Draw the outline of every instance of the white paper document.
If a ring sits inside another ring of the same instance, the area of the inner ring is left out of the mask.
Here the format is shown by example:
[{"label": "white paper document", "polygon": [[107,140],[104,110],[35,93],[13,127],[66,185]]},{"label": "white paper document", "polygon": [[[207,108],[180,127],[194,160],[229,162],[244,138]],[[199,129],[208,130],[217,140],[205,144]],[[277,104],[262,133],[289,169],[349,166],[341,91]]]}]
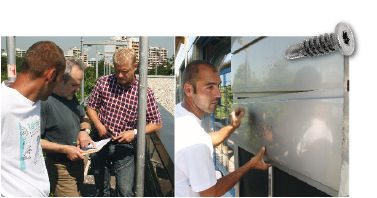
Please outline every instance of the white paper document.
[{"label": "white paper document", "polygon": [[108,139],[104,139],[96,142],[95,143],[94,145],[91,144],[90,143],[88,147],[82,148],[81,149],[81,153],[84,155],[91,153],[97,152],[103,148],[111,139],[112,138],[106,138]]}]

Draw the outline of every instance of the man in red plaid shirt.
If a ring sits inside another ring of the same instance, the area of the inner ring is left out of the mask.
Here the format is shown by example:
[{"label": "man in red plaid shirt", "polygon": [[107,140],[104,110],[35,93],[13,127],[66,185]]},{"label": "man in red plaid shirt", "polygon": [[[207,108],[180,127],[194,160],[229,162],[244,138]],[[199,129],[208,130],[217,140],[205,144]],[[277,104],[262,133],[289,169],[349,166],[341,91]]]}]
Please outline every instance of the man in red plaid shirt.
[{"label": "man in red plaid shirt", "polygon": [[[87,106],[87,112],[94,125],[97,132],[97,139],[113,138],[110,142],[98,152],[93,154],[92,159],[92,166],[94,173],[96,188],[96,196],[110,196],[110,169],[113,168],[116,179],[116,196],[133,196],[134,170],[134,158],[135,152],[134,141],[137,136],[137,132],[136,128],[138,113],[138,85],[139,81],[136,79],[135,72],[138,66],[134,50],[126,48],[118,49],[114,54],[113,59],[115,74],[100,77],[92,91]],[[162,128],[161,116],[156,102],[152,90],[148,88],[147,90],[146,135]]]}]

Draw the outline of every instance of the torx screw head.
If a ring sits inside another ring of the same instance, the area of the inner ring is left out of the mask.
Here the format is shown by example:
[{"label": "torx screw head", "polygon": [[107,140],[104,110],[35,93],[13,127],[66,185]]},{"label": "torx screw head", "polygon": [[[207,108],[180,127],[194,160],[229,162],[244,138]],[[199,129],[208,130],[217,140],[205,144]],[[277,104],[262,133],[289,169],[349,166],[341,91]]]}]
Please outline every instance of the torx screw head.
[{"label": "torx screw head", "polygon": [[354,37],[351,29],[347,24],[343,23],[338,23],[335,29],[335,32],[338,44],[339,50],[343,55],[348,56],[352,55],[353,51],[354,53],[355,44]]},{"label": "torx screw head", "polygon": [[295,59],[305,57],[309,57],[322,55],[331,53],[337,50],[339,50],[343,55],[348,56],[352,54],[354,50],[355,46],[355,42],[353,34],[351,28],[347,24],[343,23],[339,23],[336,27],[334,33],[328,34],[327,33],[322,35],[313,37],[302,42],[289,46],[285,53],[285,57],[288,59]]}]

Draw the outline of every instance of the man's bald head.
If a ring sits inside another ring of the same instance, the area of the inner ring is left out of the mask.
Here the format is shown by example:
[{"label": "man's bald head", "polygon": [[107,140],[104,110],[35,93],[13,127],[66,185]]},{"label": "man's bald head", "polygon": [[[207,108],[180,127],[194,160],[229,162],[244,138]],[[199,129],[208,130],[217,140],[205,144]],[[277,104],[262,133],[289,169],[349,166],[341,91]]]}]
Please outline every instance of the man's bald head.
[{"label": "man's bald head", "polygon": [[218,72],[217,68],[212,64],[207,61],[201,60],[194,60],[187,65],[183,73],[183,85],[186,83],[188,83],[192,85],[194,90],[194,93],[196,93],[196,83],[198,79],[199,67],[202,66],[208,67],[212,69],[213,72]]}]

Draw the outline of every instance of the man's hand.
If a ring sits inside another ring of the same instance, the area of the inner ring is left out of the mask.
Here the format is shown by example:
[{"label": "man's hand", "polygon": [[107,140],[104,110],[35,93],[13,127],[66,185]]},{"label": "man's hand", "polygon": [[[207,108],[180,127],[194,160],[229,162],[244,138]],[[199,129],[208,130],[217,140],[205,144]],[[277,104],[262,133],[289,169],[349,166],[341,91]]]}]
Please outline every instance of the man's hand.
[{"label": "man's hand", "polygon": [[252,168],[253,169],[262,170],[266,170],[272,165],[270,164],[266,164],[263,159],[263,156],[266,149],[264,148],[266,147],[262,147],[259,153],[251,159],[248,163],[250,163]]},{"label": "man's hand", "polygon": [[135,137],[134,131],[132,130],[127,130],[129,131],[125,131],[121,132],[118,136],[112,138],[114,142],[115,141],[117,140],[120,143],[126,143],[126,142],[128,143],[132,141]]},{"label": "man's hand", "polygon": [[97,129],[100,137],[103,139],[105,139],[113,136],[112,135],[109,131],[110,130],[101,123],[98,123],[96,126]]},{"label": "man's hand", "polygon": [[89,143],[93,145],[94,145],[94,142],[86,131],[80,131],[77,139],[77,147],[79,148],[83,148],[88,147]]},{"label": "man's hand", "polygon": [[211,187],[200,192],[200,196],[205,197],[203,196],[210,197],[219,197],[223,195],[227,192],[239,181],[240,181],[241,177],[245,175],[249,170],[253,169],[262,170],[266,170],[271,166],[270,164],[266,164],[263,160],[263,155],[265,151],[265,147],[262,147],[261,151],[249,161],[245,164],[239,168],[223,177],[217,180],[217,183]]},{"label": "man's hand", "polygon": [[240,122],[245,113],[245,110],[242,108],[237,108],[236,110],[232,111],[231,116],[232,119],[231,126],[235,127],[233,128],[237,128],[239,127],[241,122]]},{"label": "man's hand", "polygon": [[67,158],[71,160],[72,161],[74,161],[79,160],[84,158],[85,157],[81,154],[80,149],[74,146],[66,145],[63,152],[66,154]]}]

